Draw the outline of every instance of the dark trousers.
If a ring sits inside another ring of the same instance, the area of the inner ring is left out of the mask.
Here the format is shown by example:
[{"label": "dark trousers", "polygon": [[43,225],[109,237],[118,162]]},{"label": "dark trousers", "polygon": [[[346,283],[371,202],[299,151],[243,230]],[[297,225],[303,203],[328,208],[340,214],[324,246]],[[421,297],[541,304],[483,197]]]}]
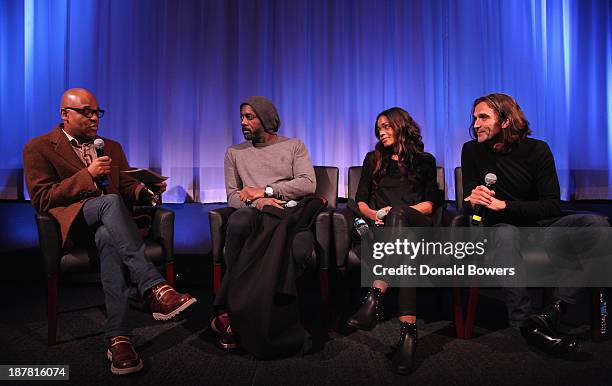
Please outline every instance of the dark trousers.
[{"label": "dark trousers", "polygon": [[[393,207],[385,218],[385,228],[390,228],[398,233],[392,231],[391,238],[399,238],[405,236],[400,234],[400,228],[411,227],[428,227],[432,226],[432,222],[431,218],[406,205],[402,205]],[[399,288],[398,305],[398,312],[399,316],[410,315],[416,315],[416,287],[402,287]]]},{"label": "dark trousers", "polygon": [[[257,209],[253,207],[243,207],[231,214],[227,222],[224,254],[225,266],[226,270],[221,287],[229,284],[225,281],[231,279],[229,274],[235,265],[246,242],[250,235],[258,230],[261,223],[261,212]],[[292,250],[297,251],[312,250],[312,245],[304,244],[310,240],[308,238],[296,237],[292,241]],[[215,300],[215,305],[219,310],[223,311],[225,306],[225,299],[219,296]]]},{"label": "dark trousers", "polygon": [[86,224],[95,230],[95,241],[100,257],[101,278],[105,299],[107,318],[105,329],[105,336],[129,335],[131,331],[127,320],[128,308],[128,299],[131,283],[135,283],[142,295],[153,286],[165,281],[153,264],[146,258],[144,242],[121,197],[115,194],[109,194],[85,201],[82,211]]},{"label": "dark trousers", "polygon": [[[258,229],[261,221],[260,211],[253,207],[245,207],[237,210],[229,217],[226,229],[225,248],[224,253],[226,272],[230,271],[237,260],[246,241],[251,234]],[[226,274],[224,278],[228,276]]]},{"label": "dark trousers", "polygon": [[[527,290],[519,281],[514,287],[504,287],[508,312],[509,324],[514,327],[520,327],[524,325],[531,312],[531,299]],[[519,231],[516,226],[508,224],[496,224],[495,227],[503,227],[502,231],[497,233],[498,237],[493,246],[493,251],[498,250],[503,251],[504,258],[508,259],[511,266],[522,267],[522,257],[520,249]],[[577,227],[600,226],[610,226],[605,218],[596,215],[586,214],[567,215],[547,225],[550,227]],[[554,290],[553,295],[555,298],[571,304],[575,304],[577,294],[582,289],[573,287],[561,287]],[[516,276],[519,278],[525,276],[520,273]]]}]

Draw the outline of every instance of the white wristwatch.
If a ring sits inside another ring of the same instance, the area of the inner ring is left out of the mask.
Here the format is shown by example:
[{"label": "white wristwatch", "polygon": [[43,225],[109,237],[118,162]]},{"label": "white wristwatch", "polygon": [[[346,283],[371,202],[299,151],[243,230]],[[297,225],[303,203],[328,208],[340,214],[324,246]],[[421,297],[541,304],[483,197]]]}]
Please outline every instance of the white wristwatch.
[{"label": "white wristwatch", "polygon": [[273,197],[274,193],[274,191],[272,187],[268,186],[266,186],[264,192],[265,197]]}]

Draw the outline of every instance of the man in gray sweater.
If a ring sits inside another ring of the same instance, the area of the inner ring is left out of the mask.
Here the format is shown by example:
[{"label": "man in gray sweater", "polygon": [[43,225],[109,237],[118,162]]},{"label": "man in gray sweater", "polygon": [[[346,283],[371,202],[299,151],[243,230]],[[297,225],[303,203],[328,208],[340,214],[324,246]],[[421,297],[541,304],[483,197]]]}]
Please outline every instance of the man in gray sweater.
[{"label": "man in gray sweater", "polygon": [[[302,141],[277,135],[281,120],[273,103],[265,97],[253,96],[240,105],[241,125],[246,142],[231,146],[227,150],[224,162],[225,184],[229,206],[238,209],[229,217],[226,234],[225,255],[226,270],[230,271],[250,234],[258,229],[261,220],[260,211],[267,205],[283,208],[287,201],[300,199],[315,192],[316,184],[314,170],[307,149]],[[213,330],[220,335],[220,346],[227,349],[237,347],[232,335],[228,316],[224,309],[226,300],[217,298],[214,305],[222,312],[211,322]],[[225,274],[224,280],[230,275]]]}]

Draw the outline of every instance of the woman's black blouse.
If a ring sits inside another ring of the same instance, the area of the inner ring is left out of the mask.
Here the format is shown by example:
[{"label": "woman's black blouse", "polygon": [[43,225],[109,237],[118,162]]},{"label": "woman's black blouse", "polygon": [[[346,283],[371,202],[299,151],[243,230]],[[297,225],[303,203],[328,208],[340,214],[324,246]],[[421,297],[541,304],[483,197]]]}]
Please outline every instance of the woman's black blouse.
[{"label": "woman's black blouse", "polygon": [[360,179],[355,199],[356,202],[366,202],[371,209],[376,210],[387,206],[414,205],[424,201],[432,201],[435,207],[441,205],[443,198],[443,192],[438,189],[436,162],[434,156],[426,152],[420,159],[415,162],[417,168],[407,168],[404,176],[400,170],[398,161],[387,159],[387,172],[380,180],[377,186],[374,185],[373,175],[374,167],[374,151],[366,154]]}]

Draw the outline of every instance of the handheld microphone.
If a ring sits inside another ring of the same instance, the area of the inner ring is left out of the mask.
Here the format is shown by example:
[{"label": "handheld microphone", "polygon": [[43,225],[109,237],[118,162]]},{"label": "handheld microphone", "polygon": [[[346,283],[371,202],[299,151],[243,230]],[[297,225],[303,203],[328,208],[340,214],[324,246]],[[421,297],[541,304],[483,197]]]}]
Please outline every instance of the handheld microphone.
[{"label": "handheld microphone", "polygon": [[[471,225],[475,226],[479,226],[483,225],[484,215],[484,208],[479,204],[473,206],[473,213],[471,217]],[[487,173],[485,176],[485,186],[489,189],[493,189],[493,188],[497,181],[497,176],[492,173]]]},{"label": "handheld microphone", "polygon": [[[96,138],[94,141],[94,147],[98,158],[104,156],[104,141],[100,138]],[[100,187],[104,192],[109,184],[109,181],[106,175],[103,175],[98,178],[98,183]]]},{"label": "handheld microphone", "polygon": [[[362,217],[363,215],[359,209],[357,204],[356,203],[353,199],[349,199],[347,203],[348,208],[351,209],[354,214],[358,217]],[[385,210],[381,209],[376,212],[376,217],[377,219],[382,221],[388,213]]]}]

